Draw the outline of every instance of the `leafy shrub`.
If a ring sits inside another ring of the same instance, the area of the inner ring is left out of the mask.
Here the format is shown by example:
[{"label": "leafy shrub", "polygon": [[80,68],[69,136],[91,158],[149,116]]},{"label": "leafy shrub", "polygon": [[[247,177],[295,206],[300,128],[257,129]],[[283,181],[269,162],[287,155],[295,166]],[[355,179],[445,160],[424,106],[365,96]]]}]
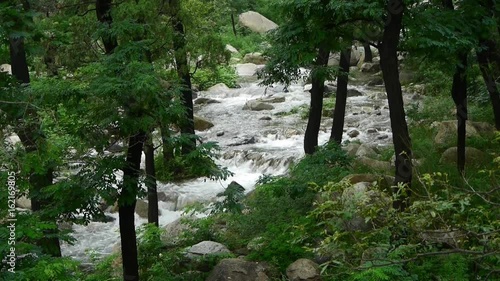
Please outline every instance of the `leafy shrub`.
[{"label": "leafy shrub", "polygon": [[205,69],[198,69],[192,78],[194,84],[198,85],[199,90],[205,90],[219,83],[223,83],[227,86],[231,88],[237,88],[237,75],[236,71],[233,67],[229,66],[218,66],[213,69],[209,68]]}]

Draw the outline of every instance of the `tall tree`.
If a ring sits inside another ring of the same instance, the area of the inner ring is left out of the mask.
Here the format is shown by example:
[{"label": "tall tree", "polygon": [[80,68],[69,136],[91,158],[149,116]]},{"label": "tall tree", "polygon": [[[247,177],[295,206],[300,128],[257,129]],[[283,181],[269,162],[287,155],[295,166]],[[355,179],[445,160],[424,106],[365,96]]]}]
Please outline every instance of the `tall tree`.
[{"label": "tall tree", "polygon": [[[411,140],[409,134],[404,107],[401,86],[399,78],[398,59],[397,53],[401,30],[402,26],[403,14],[405,8],[402,0],[389,0],[386,7],[387,17],[382,40],[380,44],[380,63],[383,75],[384,82],[387,94],[390,113],[391,126],[393,135],[393,143],[396,157],[395,164],[395,179],[394,184],[397,186],[402,186],[408,194],[412,179],[412,157]],[[404,210],[407,205],[407,196],[400,196],[393,204],[396,209]]]},{"label": "tall tree", "polygon": [[[47,163],[46,166],[36,169],[33,168],[30,172],[29,180],[30,186],[30,195],[32,202],[32,210],[41,214],[41,219],[55,222],[55,218],[44,214],[45,207],[51,205],[50,198],[45,198],[42,194],[46,188],[53,184],[53,168]],[[41,125],[38,119],[38,115],[33,106],[29,105],[26,109],[23,120],[16,131],[25,149],[27,154],[37,154],[45,145],[45,139],[40,127]],[[10,35],[9,42],[10,57],[12,70],[12,74],[24,87],[28,87],[30,83],[30,77],[25,47],[24,37],[14,33]],[[53,256],[61,256],[61,251],[59,239],[53,234],[57,233],[57,229],[45,231],[47,236],[43,238],[38,242],[45,252]],[[22,1],[22,6],[25,13],[30,12],[30,7],[28,1]]]},{"label": "tall tree", "polygon": [[148,135],[147,141],[144,147],[146,166],[146,185],[148,192],[148,223],[155,224],[157,227],[159,224],[159,217],[158,202],[157,187],[155,166],[154,159],[154,146],[151,132]]},{"label": "tall tree", "polygon": [[186,110],[186,118],[180,123],[181,132],[187,139],[185,143],[182,146],[182,154],[184,155],[193,151],[196,147],[196,143],[194,126],[193,105],[193,100],[190,67],[188,61],[186,46],[187,44],[186,39],[186,35],[183,22],[180,14],[181,8],[179,0],[168,0],[170,19],[174,32],[173,45],[177,74],[182,83],[181,96],[182,102]]},{"label": "tall tree", "polygon": [[477,58],[480,69],[488,91],[490,98],[492,104],[495,122],[495,126],[497,130],[500,130],[500,92],[496,83],[495,79],[494,70],[492,66],[493,63],[500,63],[500,62],[495,62],[493,54],[496,50],[495,46],[498,45],[492,40],[484,39],[480,41],[480,45],[477,51]]}]

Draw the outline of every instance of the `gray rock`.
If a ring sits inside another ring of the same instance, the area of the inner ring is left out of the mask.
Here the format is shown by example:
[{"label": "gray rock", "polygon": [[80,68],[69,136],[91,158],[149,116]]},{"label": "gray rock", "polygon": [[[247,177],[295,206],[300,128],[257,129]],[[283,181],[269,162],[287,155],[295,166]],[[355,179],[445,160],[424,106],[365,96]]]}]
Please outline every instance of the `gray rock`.
[{"label": "gray rock", "polygon": [[247,101],[243,108],[243,110],[261,111],[264,110],[270,110],[274,109],[274,106],[271,106],[273,105],[262,102],[260,102],[256,100],[250,100],[248,101]]},{"label": "gray rock", "polygon": [[227,247],[217,242],[209,241],[203,241],[190,247],[186,250],[186,255],[187,257],[192,259],[194,258],[201,257],[209,255],[219,255],[228,254],[232,253],[227,249]]},{"label": "gray rock", "polygon": [[381,77],[373,76],[371,80],[367,82],[366,86],[380,86],[384,85],[384,82],[382,78]]},{"label": "gray rock", "polygon": [[377,154],[375,150],[371,147],[365,144],[361,144],[356,153],[356,156],[361,157],[377,157]]},{"label": "gray rock", "polygon": [[194,124],[195,130],[200,131],[204,131],[209,129],[215,125],[211,122],[203,118],[198,116],[194,116]]},{"label": "gray rock", "polygon": [[311,260],[307,259],[299,259],[288,266],[286,270],[286,275],[290,281],[321,281],[320,270],[318,264],[317,264]]},{"label": "gray rock", "polygon": [[194,104],[198,105],[201,104],[210,104],[219,103],[221,102],[213,99],[201,97],[199,98],[197,98],[194,102]]},{"label": "gray rock", "polygon": [[347,92],[347,97],[353,97],[362,96],[363,94],[359,91],[355,89],[348,89]]},{"label": "gray rock", "polygon": [[247,77],[256,75],[257,70],[261,69],[263,67],[261,66],[257,66],[256,64],[250,63],[246,63],[244,64],[238,64],[234,67],[236,67],[236,70],[239,76]]},{"label": "gray rock", "polygon": [[11,75],[12,75],[12,68],[10,64],[4,64],[0,65],[0,72],[5,72]]},{"label": "gray rock", "polygon": [[256,141],[255,137],[251,136],[253,137],[249,137],[245,138],[244,139],[234,143],[230,144],[227,145],[229,146],[237,146],[249,144],[253,144],[257,142]]},{"label": "gray rock", "polygon": [[377,160],[366,157],[361,157],[358,159],[358,163],[369,167],[373,169],[374,170],[384,172],[389,172],[393,170],[390,162]]},{"label": "gray rock", "polygon": [[135,211],[140,217],[144,218],[148,218],[148,203],[143,200],[137,200],[136,204]]},{"label": "gray rock", "polygon": [[264,117],[259,118],[259,120],[263,120],[268,121],[272,120],[272,118],[268,116],[264,116]]},{"label": "gray rock", "polygon": [[379,140],[387,139],[390,137],[388,135],[384,134],[377,136],[378,141]]},{"label": "gray rock", "polygon": [[262,98],[257,99],[257,101],[267,103],[281,103],[285,102],[285,97],[283,96],[270,96],[272,97]]},{"label": "gray rock", "polygon": [[361,145],[357,143],[348,143],[344,148],[344,149],[347,153],[349,156],[354,157],[356,155],[357,151]]},{"label": "gray rock", "polygon": [[258,65],[262,65],[267,63],[267,59],[259,52],[255,52],[253,53],[249,53],[244,56],[243,61],[243,62],[248,63],[252,63]]},{"label": "gray rock", "polygon": [[354,129],[350,131],[347,133],[348,136],[352,138],[357,137],[360,133],[358,130]]},{"label": "gray rock", "polygon": [[[434,139],[436,144],[445,144],[453,141],[456,139],[457,129],[457,120],[451,120],[449,121],[436,122],[432,124],[432,127],[436,127],[437,133]],[[495,130],[493,126],[487,123],[481,122],[476,122],[466,121],[466,136],[469,137],[486,136],[491,133]]]},{"label": "gray rock", "polygon": [[226,133],[224,131],[220,131],[216,133],[216,136],[219,137],[224,135]]},{"label": "gray rock", "polygon": [[278,25],[257,12],[252,11],[248,11],[239,15],[239,23],[243,26],[248,28],[254,32],[261,33],[265,33],[278,27]]},{"label": "gray rock", "polygon": [[221,260],[213,270],[209,276],[205,281],[267,281],[271,280],[269,276],[270,267],[264,263],[252,262],[243,260],[243,259],[232,258],[230,259],[225,259]]},{"label": "gray rock", "polygon": [[179,195],[177,192],[173,191],[168,191],[170,192],[159,192],[157,193],[158,199],[159,201],[166,202],[177,202]]},{"label": "gray rock", "polygon": [[184,232],[193,230],[189,224],[190,221],[194,221],[196,218],[187,216],[189,217],[182,217],[168,224],[163,228],[164,232],[161,237],[162,242],[167,245],[174,245],[178,243],[181,239]]},{"label": "gray rock", "polygon": [[380,71],[380,64],[376,63],[370,63],[366,62],[361,65],[360,70],[361,72],[370,73],[376,73]]},{"label": "gray rock", "polygon": [[226,92],[230,90],[230,88],[226,85],[223,83],[219,83],[207,89],[206,91],[215,93],[220,92]]},{"label": "gray rock", "polygon": [[237,54],[235,53],[239,53],[239,52],[236,48],[229,44],[226,44],[225,49],[232,53]]},{"label": "gray rock", "polygon": [[[467,165],[476,166],[489,163],[490,158],[489,155],[475,148],[471,147],[466,147],[465,154],[465,164]],[[440,163],[444,163],[455,164],[457,163],[457,147],[451,147],[446,150],[442,155],[440,159]]]}]

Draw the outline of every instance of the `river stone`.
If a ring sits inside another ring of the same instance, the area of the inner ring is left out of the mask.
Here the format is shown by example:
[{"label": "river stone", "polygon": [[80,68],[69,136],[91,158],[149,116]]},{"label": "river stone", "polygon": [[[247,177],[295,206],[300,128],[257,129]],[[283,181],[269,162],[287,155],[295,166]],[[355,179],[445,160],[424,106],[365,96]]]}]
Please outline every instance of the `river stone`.
[{"label": "river stone", "polygon": [[[144,218],[148,218],[148,204],[146,201],[142,200],[137,200],[136,204],[135,211],[140,217]],[[161,210],[157,210],[159,211],[159,215],[161,215]]]},{"label": "river stone", "polygon": [[285,97],[283,96],[274,96],[276,97],[271,96],[273,97],[261,98],[257,99],[257,101],[267,103],[280,103],[285,102]]},{"label": "river stone", "polygon": [[16,206],[20,208],[27,209],[31,210],[32,206],[31,204],[31,200],[25,196],[21,196],[15,200]]},{"label": "river stone", "polygon": [[226,92],[230,90],[230,88],[226,85],[223,83],[219,83],[207,89],[206,91],[215,93],[222,92]]},{"label": "river stone", "polygon": [[249,53],[244,56],[243,61],[246,63],[252,63],[258,65],[262,65],[267,63],[267,59],[259,52],[255,52],[253,53]]},{"label": "river stone", "polygon": [[347,92],[347,97],[353,97],[362,96],[363,94],[359,91],[355,89],[348,89]]},{"label": "river stone", "polygon": [[268,116],[264,116],[264,117],[259,118],[259,120],[269,121],[273,119],[272,118]]},{"label": "river stone", "polygon": [[357,143],[350,143],[343,147],[344,151],[346,151],[348,155],[352,157],[356,156],[357,151],[361,145]]},{"label": "river stone", "polygon": [[272,104],[269,104],[255,100],[250,100],[246,102],[243,108],[243,110],[261,111],[264,110],[270,110],[274,109],[274,106],[270,105]]},{"label": "river stone", "polygon": [[248,11],[239,15],[239,23],[243,26],[248,28],[254,32],[261,33],[265,33],[278,27],[278,25],[272,21],[268,19],[262,15],[256,12],[252,11]]},{"label": "river stone", "polygon": [[[487,164],[489,161],[489,155],[475,148],[471,147],[466,147],[465,152],[465,165],[476,165]],[[440,159],[440,163],[444,163],[455,164],[457,163],[457,147],[451,147],[446,150],[442,155]]]},{"label": "river stone", "polygon": [[[450,120],[448,121],[436,122],[431,125],[432,127],[436,127],[437,133],[433,141],[437,144],[443,144],[451,142],[456,139],[457,131],[457,120]],[[466,121],[466,136],[469,137],[486,136],[494,132],[495,128],[491,125],[487,123],[483,122],[476,122]]]},{"label": "river stone", "polygon": [[176,203],[179,197],[179,193],[178,193],[174,191],[169,191],[165,192],[159,192],[157,193],[158,199],[158,201],[167,202],[171,202]]},{"label": "river stone", "polygon": [[360,145],[356,152],[355,156],[362,157],[377,157],[377,154],[373,148],[368,145],[364,144]]},{"label": "river stone", "polygon": [[367,166],[372,169],[378,171],[385,172],[389,172],[393,170],[390,162],[386,161],[381,161],[366,157],[361,157],[356,161],[361,164]]},{"label": "river stone", "polygon": [[376,73],[380,71],[380,64],[376,63],[370,63],[366,62],[361,65],[360,70],[361,72],[370,73]]},{"label": "river stone", "polygon": [[209,104],[220,103],[220,101],[216,101],[218,100],[208,98],[200,97],[201,98],[197,98],[194,102],[194,104],[198,105],[199,104]]},{"label": "river stone", "polygon": [[4,64],[0,65],[0,72],[6,72],[11,75],[12,75],[12,68],[10,64]]},{"label": "river stone", "polygon": [[380,86],[384,85],[384,82],[382,78],[377,76],[372,76],[370,80],[368,81],[366,85],[369,86]]},{"label": "river stone", "polygon": [[206,281],[267,281],[271,280],[268,275],[269,267],[264,263],[246,261],[245,259],[231,258],[229,259],[223,259],[216,265]]},{"label": "river stone", "polygon": [[227,249],[227,247],[220,243],[212,241],[203,241],[190,247],[186,250],[186,255],[187,257],[192,259],[194,258],[201,257],[209,255],[217,255],[228,254],[232,253]]},{"label": "river stone", "polygon": [[194,116],[194,126],[195,130],[200,131],[204,131],[214,126],[215,125],[211,122],[203,118],[198,116]]},{"label": "river stone", "polygon": [[226,44],[225,49],[231,53],[236,54],[240,52],[236,49],[236,48],[229,44]]},{"label": "river stone", "polygon": [[164,231],[160,238],[162,242],[166,245],[174,245],[178,243],[181,239],[182,234],[187,231],[191,231],[193,230],[189,223],[195,220],[196,218],[188,216],[184,216],[186,217],[181,217],[163,227]]},{"label": "river stone", "polygon": [[239,76],[254,76],[259,69],[263,67],[261,66],[257,66],[256,64],[252,63],[246,63],[242,64],[236,64],[236,72],[237,72]]},{"label": "river stone", "polygon": [[220,131],[216,133],[216,136],[219,137],[224,135],[226,133],[224,131]]},{"label": "river stone", "polygon": [[350,131],[347,133],[348,136],[352,138],[357,137],[360,133],[358,130],[354,129]]},{"label": "river stone", "polygon": [[286,272],[289,281],[321,281],[320,270],[318,264],[317,264],[311,260],[307,259],[298,259],[287,267]]}]

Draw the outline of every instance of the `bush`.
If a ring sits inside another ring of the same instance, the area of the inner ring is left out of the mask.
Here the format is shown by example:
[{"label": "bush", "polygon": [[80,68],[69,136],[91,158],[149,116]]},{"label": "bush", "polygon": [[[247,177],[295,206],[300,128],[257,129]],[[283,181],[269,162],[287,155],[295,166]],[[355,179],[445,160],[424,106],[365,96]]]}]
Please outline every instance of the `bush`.
[{"label": "bush", "polygon": [[237,88],[237,75],[236,71],[233,67],[229,66],[218,66],[214,69],[198,69],[192,78],[194,84],[198,85],[199,90],[205,90],[217,84],[222,83],[231,88]]}]

